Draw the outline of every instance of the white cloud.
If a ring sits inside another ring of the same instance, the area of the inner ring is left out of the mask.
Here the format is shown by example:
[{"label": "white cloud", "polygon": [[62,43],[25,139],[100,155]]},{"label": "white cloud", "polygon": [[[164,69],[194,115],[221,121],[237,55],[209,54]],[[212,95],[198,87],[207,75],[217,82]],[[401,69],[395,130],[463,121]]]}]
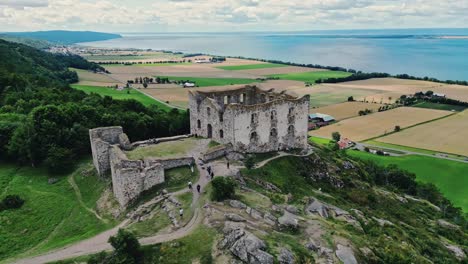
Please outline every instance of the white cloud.
[{"label": "white cloud", "polygon": [[239,30],[296,30],[319,29],[352,28],[428,27],[466,27],[468,8],[468,0],[447,0],[443,1],[413,0],[259,0],[138,0],[129,1],[112,0],[0,0],[0,31],[18,30],[57,29],[63,28],[79,30],[83,29],[113,31],[154,31],[167,30],[190,31]]}]

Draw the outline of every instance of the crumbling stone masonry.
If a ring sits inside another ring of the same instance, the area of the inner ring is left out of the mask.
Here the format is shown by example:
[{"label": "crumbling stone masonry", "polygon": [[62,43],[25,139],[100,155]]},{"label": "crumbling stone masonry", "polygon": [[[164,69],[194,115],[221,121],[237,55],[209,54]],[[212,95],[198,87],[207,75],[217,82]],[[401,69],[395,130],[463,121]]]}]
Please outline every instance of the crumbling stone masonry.
[{"label": "crumbling stone masonry", "polygon": [[308,116],[310,97],[307,95],[299,98],[288,94],[284,92],[278,93],[271,90],[264,91],[255,86],[246,86],[238,89],[205,91],[189,91],[189,99],[191,134],[213,139],[224,144],[232,144],[234,151],[257,153],[275,151],[287,149],[302,149],[307,148]]},{"label": "crumbling stone masonry", "polygon": [[[126,207],[132,201],[139,196],[141,192],[145,191],[165,181],[165,170],[177,167],[194,164],[194,159],[191,157],[184,157],[168,159],[157,159],[149,157],[143,160],[129,160],[123,150],[131,150],[133,147],[121,127],[103,127],[89,130],[94,164],[98,173],[101,177],[105,177],[110,170],[112,181],[113,191],[117,200],[122,207]],[[153,140],[155,143],[167,141],[164,139],[157,139]]]}]

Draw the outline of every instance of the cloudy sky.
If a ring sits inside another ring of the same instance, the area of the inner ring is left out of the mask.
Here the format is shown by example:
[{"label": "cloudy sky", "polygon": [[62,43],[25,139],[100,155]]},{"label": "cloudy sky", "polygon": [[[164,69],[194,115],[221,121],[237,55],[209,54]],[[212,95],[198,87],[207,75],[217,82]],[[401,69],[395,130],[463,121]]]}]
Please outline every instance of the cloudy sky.
[{"label": "cloudy sky", "polygon": [[269,31],[292,30],[348,29],[383,28],[421,28],[468,27],[468,0],[124,0],[0,0],[0,31],[21,31],[58,29],[75,30],[90,30],[114,32],[139,32],[196,31]]}]

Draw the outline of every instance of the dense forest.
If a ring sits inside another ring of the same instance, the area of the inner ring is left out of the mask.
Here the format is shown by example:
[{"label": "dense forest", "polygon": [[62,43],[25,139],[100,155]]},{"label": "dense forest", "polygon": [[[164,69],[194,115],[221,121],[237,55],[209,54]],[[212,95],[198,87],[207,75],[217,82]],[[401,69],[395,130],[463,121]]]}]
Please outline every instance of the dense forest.
[{"label": "dense forest", "polygon": [[154,106],[148,108],[134,100],[114,100],[110,97],[102,97],[96,94],[87,95],[83,92],[70,88],[69,84],[78,81],[77,73],[67,69],[70,67],[95,71],[104,71],[101,66],[87,61],[79,56],[73,56],[47,53],[22,44],[0,41],[0,159],[14,161],[33,166],[44,164],[53,172],[64,172],[67,168],[71,168],[77,158],[90,152],[88,129],[100,126],[121,125],[132,141],[155,137],[186,133],[189,131],[188,113],[175,110],[166,112]]}]

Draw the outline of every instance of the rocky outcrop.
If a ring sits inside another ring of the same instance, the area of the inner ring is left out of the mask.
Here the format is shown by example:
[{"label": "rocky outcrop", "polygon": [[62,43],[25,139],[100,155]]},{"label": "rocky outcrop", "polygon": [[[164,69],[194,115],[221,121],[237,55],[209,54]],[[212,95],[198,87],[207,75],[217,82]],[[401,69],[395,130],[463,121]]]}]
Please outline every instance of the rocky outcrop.
[{"label": "rocky outcrop", "polygon": [[278,220],[280,227],[287,228],[297,229],[299,224],[296,216],[287,211],[284,211],[283,216],[279,217]]},{"label": "rocky outcrop", "polygon": [[461,261],[465,259],[466,259],[466,255],[462,248],[461,248],[458,246],[457,245],[445,244],[445,247],[454,254],[457,259]]},{"label": "rocky outcrop", "polygon": [[245,204],[237,200],[229,200],[229,202],[228,202],[231,207],[241,209],[245,209],[248,207]]},{"label": "rocky outcrop", "polygon": [[246,220],[246,219],[236,214],[230,213],[228,213],[224,215],[227,220],[235,222],[245,222]]},{"label": "rocky outcrop", "polygon": [[387,226],[391,226],[395,225],[391,222],[387,220],[374,217],[371,218],[376,221],[379,225],[383,227],[384,226],[389,225]]},{"label": "rocky outcrop", "polygon": [[295,259],[293,254],[292,253],[292,252],[285,248],[281,248],[280,251],[280,253],[278,257],[278,260],[280,264],[293,264],[295,263]]},{"label": "rocky outcrop", "polygon": [[274,260],[273,256],[263,250],[267,249],[266,248],[266,244],[261,240],[257,237],[251,233],[245,230],[242,226],[231,224],[227,221],[223,230],[224,235],[224,239],[219,243],[220,248],[228,249],[230,252],[242,261],[246,263],[255,264],[272,264]]},{"label": "rocky outcrop", "polygon": [[356,264],[358,263],[355,257],[352,249],[348,247],[338,244],[337,247],[337,249],[335,253],[339,260],[340,259],[343,263],[344,264]]},{"label": "rocky outcrop", "polygon": [[342,209],[332,205],[327,204],[318,200],[314,198],[310,198],[309,204],[305,208],[306,213],[313,214],[317,215],[321,217],[326,218],[332,217],[338,220],[343,221],[353,226],[357,229],[362,231],[362,228],[359,222],[348,212]]},{"label": "rocky outcrop", "polygon": [[459,226],[448,222],[442,219],[438,219],[440,220],[437,220],[437,224],[442,227],[444,228],[453,229],[457,229],[461,228]]},{"label": "rocky outcrop", "polygon": [[247,207],[246,210],[247,214],[248,214],[253,218],[257,220],[263,219],[262,213],[257,210],[250,207]]}]

